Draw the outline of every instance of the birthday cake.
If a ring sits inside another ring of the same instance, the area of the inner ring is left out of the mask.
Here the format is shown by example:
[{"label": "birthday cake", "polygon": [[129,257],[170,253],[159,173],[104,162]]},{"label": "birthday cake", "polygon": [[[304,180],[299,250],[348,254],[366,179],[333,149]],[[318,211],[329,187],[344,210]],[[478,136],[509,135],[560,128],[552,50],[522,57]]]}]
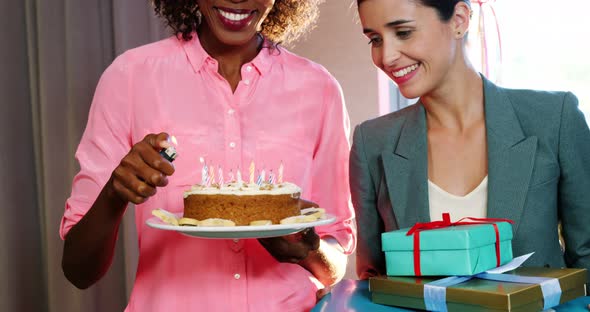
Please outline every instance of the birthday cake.
[{"label": "birthday cake", "polygon": [[224,225],[221,220],[228,220],[237,225],[257,225],[278,224],[291,217],[301,216],[301,209],[299,205],[299,200],[301,189],[296,185],[288,182],[276,184],[270,183],[243,183],[234,182],[226,184],[196,185],[192,186],[190,190],[184,191],[184,218],[199,220],[218,220],[219,224],[210,225]]}]

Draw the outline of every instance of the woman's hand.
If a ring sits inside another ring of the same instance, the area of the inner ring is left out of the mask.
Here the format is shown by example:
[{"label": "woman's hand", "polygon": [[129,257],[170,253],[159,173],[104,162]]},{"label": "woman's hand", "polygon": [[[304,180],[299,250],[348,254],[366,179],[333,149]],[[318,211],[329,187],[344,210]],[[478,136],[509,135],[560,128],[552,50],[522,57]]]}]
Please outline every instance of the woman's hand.
[{"label": "woman's hand", "polygon": [[[316,277],[326,288],[317,292],[316,295],[318,300],[320,299],[330,291],[330,286],[341,280],[345,273],[347,261],[347,257],[343,252],[340,246],[336,247],[329,242],[321,239],[312,227],[295,234],[280,237],[266,238],[258,239],[262,246],[279,262],[297,264],[304,268]],[[300,199],[299,206],[301,209],[313,207],[318,208],[319,206],[312,202]]]},{"label": "woman's hand", "polygon": [[309,253],[318,249],[320,245],[320,238],[315,231],[314,228],[308,228],[300,232],[290,235],[280,237],[264,238],[258,239],[264,248],[279,262],[298,263],[303,260],[306,259]]},{"label": "woman's hand", "polygon": [[[326,287],[333,285],[343,278],[345,273],[347,261],[347,256],[340,250],[320,238],[313,228],[308,228],[298,233],[282,237],[266,238],[258,239],[262,246],[279,262],[297,264],[309,271],[312,274]],[[318,300],[329,292],[331,288],[327,288],[317,292],[316,296]]]},{"label": "woman's hand", "polygon": [[[320,239],[319,237],[315,232],[313,228],[308,228],[300,232],[290,235],[280,237],[266,238],[259,239],[259,241],[265,248],[277,261],[282,262],[297,263],[306,258],[309,252],[319,249]],[[300,209],[315,207],[315,208],[319,207],[316,203],[302,199],[299,199],[298,205]]]},{"label": "woman's hand", "polygon": [[109,181],[109,183],[117,196],[122,200],[126,202],[132,202],[135,204],[141,204],[156,193],[156,188],[166,186],[168,182],[167,176],[174,174],[174,168],[172,164],[159,154],[160,150],[171,146],[168,141],[169,137],[165,132],[159,134],[148,134],[144,139],[133,146],[128,154],[123,158],[118,166],[114,170]]},{"label": "woman's hand", "polygon": [[140,142],[135,144],[114,170],[109,180],[100,193],[90,209],[84,216],[68,233],[65,239],[62,261],[62,266],[65,276],[77,287],[81,289],[87,288],[95,283],[106,273],[112,262],[119,226],[129,201],[137,204],[145,202],[148,198],[156,193],[156,187],[165,186],[168,182],[167,177],[175,172],[171,163],[159,154],[160,149],[171,147],[166,133],[148,135]]}]

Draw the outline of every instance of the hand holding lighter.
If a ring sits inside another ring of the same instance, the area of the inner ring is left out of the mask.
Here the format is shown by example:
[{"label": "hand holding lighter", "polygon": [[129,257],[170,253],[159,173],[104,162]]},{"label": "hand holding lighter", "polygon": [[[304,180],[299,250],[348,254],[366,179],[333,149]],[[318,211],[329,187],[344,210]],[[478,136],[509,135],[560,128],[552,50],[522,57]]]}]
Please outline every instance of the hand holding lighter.
[{"label": "hand holding lighter", "polygon": [[172,162],[176,159],[177,155],[176,149],[172,146],[169,147],[165,149],[163,149],[159,152],[160,154],[161,155],[170,162]]}]

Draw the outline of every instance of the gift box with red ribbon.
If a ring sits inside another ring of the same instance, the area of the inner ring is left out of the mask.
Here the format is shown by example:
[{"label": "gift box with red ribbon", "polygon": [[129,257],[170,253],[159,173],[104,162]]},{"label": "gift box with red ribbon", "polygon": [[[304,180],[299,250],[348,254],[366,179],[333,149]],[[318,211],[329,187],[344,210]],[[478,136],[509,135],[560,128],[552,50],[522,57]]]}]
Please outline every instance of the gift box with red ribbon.
[{"label": "gift box with red ribbon", "polygon": [[418,223],[412,228],[382,233],[382,249],[385,253],[387,276],[437,276],[474,275],[507,263],[513,259],[511,240],[513,236],[511,220],[503,219],[479,218],[465,218],[452,223],[448,214],[443,214],[443,220],[424,223]]}]

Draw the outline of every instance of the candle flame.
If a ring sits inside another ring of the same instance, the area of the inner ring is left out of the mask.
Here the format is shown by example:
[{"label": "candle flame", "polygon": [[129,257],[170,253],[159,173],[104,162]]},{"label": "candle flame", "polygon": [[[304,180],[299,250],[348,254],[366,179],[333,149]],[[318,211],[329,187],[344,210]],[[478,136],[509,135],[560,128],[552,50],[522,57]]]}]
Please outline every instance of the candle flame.
[{"label": "candle flame", "polygon": [[178,144],[177,140],[175,136],[171,136],[170,139],[173,144],[177,146]]}]

